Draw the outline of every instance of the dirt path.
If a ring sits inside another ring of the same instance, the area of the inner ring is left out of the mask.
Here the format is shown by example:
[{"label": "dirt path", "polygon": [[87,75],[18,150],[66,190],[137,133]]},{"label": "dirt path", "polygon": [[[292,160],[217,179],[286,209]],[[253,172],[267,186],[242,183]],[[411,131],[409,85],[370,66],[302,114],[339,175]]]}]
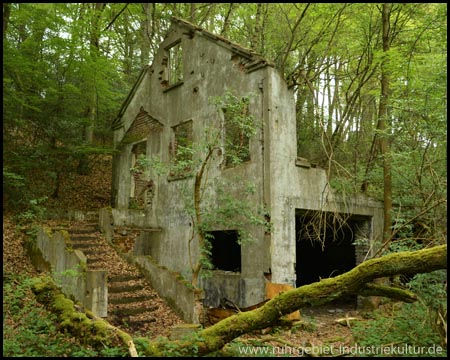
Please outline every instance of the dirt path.
[{"label": "dirt path", "polygon": [[356,317],[360,318],[359,313],[355,310],[353,305],[345,304],[337,304],[311,308],[303,308],[301,311],[301,320],[293,324],[292,328],[282,327],[277,327],[266,329],[260,333],[256,334],[246,335],[241,337],[243,344],[250,348],[242,350],[243,354],[247,351],[255,351],[256,346],[261,349],[260,355],[264,354],[272,356],[308,356],[313,352],[317,356],[335,356],[344,355],[348,352],[348,348],[354,345],[350,328],[347,326],[346,321],[337,322],[336,320],[345,318]]}]

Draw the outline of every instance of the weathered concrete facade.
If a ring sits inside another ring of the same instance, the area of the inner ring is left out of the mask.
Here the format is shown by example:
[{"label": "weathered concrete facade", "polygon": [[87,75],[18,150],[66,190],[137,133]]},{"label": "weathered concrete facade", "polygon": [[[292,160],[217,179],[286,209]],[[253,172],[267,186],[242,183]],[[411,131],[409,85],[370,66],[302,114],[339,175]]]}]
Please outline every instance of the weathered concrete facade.
[{"label": "weathered concrete facade", "polygon": [[60,231],[52,233],[47,229],[40,227],[36,239],[30,239],[27,244],[28,252],[33,263],[38,270],[43,271],[49,271],[53,279],[60,285],[62,290],[65,295],[73,298],[98,316],[103,317],[107,316],[108,295],[107,278],[107,272],[103,270],[87,270],[86,257],[81,250],[72,249],[69,235]]},{"label": "weathered concrete facade", "polygon": [[[264,300],[266,279],[263,273],[271,273],[271,282],[295,285],[297,277],[302,275],[296,273],[296,215],[299,211],[312,210],[343,213],[358,216],[364,230],[359,229],[359,237],[372,241],[381,239],[382,227],[382,206],[364,197],[355,197],[344,201],[337,198],[328,187],[325,170],[312,167],[306,162],[297,159],[296,128],[294,97],[282,77],[270,63],[252,52],[179,19],[174,19],[171,29],[156,55],[151,66],[144,69],[113,124],[115,146],[118,151],[113,164],[113,215],[115,224],[135,226],[143,229],[145,244],[140,245],[141,255],[150,255],[157,263],[190,278],[188,241],[192,228],[191,220],[180,201],[179,190],[189,182],[193,185],[193,177],[176,179],[154,173],[138,174],[130,172],[140,154],[150,157],[157,157],[169,164],[177,126],[190,126],[193,140],[200,139],[205,128],[223,120],[209,100],[213,96],[222,96],[228,89],[238,96],[252,95],[249,105],[249,111],[259,123],[256,135],[250,141],[250,160],[234,167],[224,167],[224,153],[214,155],[208,177],[230,180],[241,178],[251,180],[257,191],[250,197],[255,209],[265,207],[269,212],[272,226],[270,234],[260,227],[250,227],[256,242],[241,246],[241,267],[239,272],[217,271],[211,279],[202,280],[206,305],[215,307],[223,296],[242,306],[249,306]],[[173,49],[177,49],[182,65],[178,70],[180,78],[171,79],[169,62]],[[228,190],[237,196],[244,190],[237,185]],[[193,248],[193,255],[198,254],[198,249]]]}]

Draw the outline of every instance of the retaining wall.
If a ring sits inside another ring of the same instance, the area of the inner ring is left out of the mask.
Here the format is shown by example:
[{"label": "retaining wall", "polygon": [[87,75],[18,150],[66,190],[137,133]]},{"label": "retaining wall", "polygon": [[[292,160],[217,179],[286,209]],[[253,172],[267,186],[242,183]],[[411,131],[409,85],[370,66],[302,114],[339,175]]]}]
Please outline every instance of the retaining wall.
[{"label": "retaining wall", "polygon": [[[203,323],[203,291],[193,288],[188,281],[184,280],[179,273],[174,272],[160,265],[150,255],[142,255],[141,249],[145,247],[143,243],[148,240],[145,235],[149,233],[143,229],[141,233],[135,241],[135,247],[131,254],[122,254],[128,261],[138,266],[143,274],[150,282],[152,286],[158,293],[163,298],[175,309],[186,322],[198,324]],[[113,225],[117,225],[113,219],[113,214],[110,208],[101,208],[99,215],[99,221],[100,229],[105,235],[108,241],[112,241],[113,233]]]},{"label": "retaining wall", "polygon": [[153,259],[149,256],[135,256],[134,260],[140,267],[142,272],[149,280],[153,288],[167,301],[177,310],[186,322],[197,324],[203,323],[203,306],[202,302],[203,296],[203,291],[193,288],[187,281],[182,278],[180,274],[173,272],[155,263]]},{"label": "retaining wall", "polygon": [[51,274],[56,283],[60,286],[65,295],[73,298],[95,314],[100,317],[107,317],[107,299],[108,295],[107,284],[107,272],[103,270],[87,270],[86,257],[80,250],[76,250],[72,248],[69,234],[65,231],[58,231],[52,234],[51,230],[40,227],[35,241],[28,245],[30,256],[35,266],[39,270],[51,271]]}]

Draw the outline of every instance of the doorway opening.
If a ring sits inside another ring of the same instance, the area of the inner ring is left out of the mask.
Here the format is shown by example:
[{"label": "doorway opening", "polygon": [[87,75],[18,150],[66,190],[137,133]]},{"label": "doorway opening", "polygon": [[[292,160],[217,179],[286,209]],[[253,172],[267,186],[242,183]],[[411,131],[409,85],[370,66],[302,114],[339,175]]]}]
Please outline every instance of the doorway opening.
[{"label": "doorway opening", "polygon": [[[361,251],[355,247],[354,243],[363,237],[368,238],[367,229],[367,220],[360,217],[351,216],[347,214],[339,214],[328,212],[305,210],[296,210],[296,286],[298,287],[316,282],[322,279],[334,277],[344,273],[354,268],[358,264],[357,253]],[[349,298],[340,300],[337,302],[352,303],[356,305],[356,295]],[[364,235],[362,229],[365,229]]]}]

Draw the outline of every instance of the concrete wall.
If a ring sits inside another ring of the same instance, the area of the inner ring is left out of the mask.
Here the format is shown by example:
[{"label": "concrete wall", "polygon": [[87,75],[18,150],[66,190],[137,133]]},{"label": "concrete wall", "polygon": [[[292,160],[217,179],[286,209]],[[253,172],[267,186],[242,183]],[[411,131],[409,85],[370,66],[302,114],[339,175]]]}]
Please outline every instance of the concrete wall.
[{"label": "concrete wall", "polygon": [[[160,246],[160,242],[155,240],[160,238],[160,231],[142,230],[135,240],[132,254],[132,258],[127,257],[127,261],[137,264],[141,271],[150,282],[152,286],[163,298],[167,300],[171,307],[178,311],[184,320],[191,323],[203,323],[203,306],[202,302],[203,296],[203,292],[193,289],[189,282],[183,279],[180,274],[158,265],[159,261],[155,261],[151,256],[144,254],[154,253],[159,254],[159,251],[154,250],[155,247]],[[99,223],[100,229],[105,235],[108,241],[111,241],[113,236],[114,213],[114,209],[102,208],[99,214]]]},{"label": "concrete wall", "polygon": [[199,324],[203,322],[203,308],[202,304],[203,294],[201,291],[195,289],[185,280],[178,274],[159,265],[149,256],[137,256],[133,259],[140,267],[143,273],[151,283],[152,287],[175,309],[179,312],[183,319],[187,322]]},{"label": "concrete wall", "polygon": [[227,271],[215,270],[211,278],[200,279],[200,287],[205,291],[205,297],[204,302],[205,307],[219,307],[221,299],[225,298],[231,301],[240,307],[247,307],[262,302],[265,298],[265,281],[264,277],[246,277],[241,274]]},{"label": "concrete wall", "polygon": [[[219,127],[223,120],[214,105],[210,104],[210,97],[223,95],[227,90],[232,90],[238,95],[254,94],[250,104],[250,112],[258,122],[258,134],[250,141],[251,161],[234,168],[224,168],[222,164],[224,159],[223,155],[215,154],[207,176],[211,180],[217,177],[233,182],[236,178],[249,179],[256,187],[257,191],[250,200],[256,209],[264,204],[263,193],[263,167],[262,94],[266,73],[264,68],[246,74],[239,63],[239,55],[233,58],[229,48],[221,46],[211,46],[211,40],[200,33],[192,37],[186,34],[186,29],[175,24],[164,41],[155,57],[153,64],[146,72],[122,116],[123,127],[115,131],[115,144],[119,144],[142,107],[164,125],[160,135],[160,146],[155,149],[148,135],[147,156],[158,156],[165,164],[170,162],[169,148],[173,134],[172,127],[188,120],[193,120],[194,141],[201,141],[206,126]],[[115,158],[115,174],[117,185],[117,200],[113,215],[115,225],[131,225],[144,228],[160,228],[161,232],[153,237],[155,242],[164,246],[153,246],[148,254],[159,261],[161,265],[180,272],[186,277],[190,276],[188,240],[192,230],[192,224],[180,195],[183,188],[189,187],[193,189],[193,178],[175,180],[155,174],[150,175],[155,184],[155,194],[154,203],[151,210],[136,211],[128,209],[128,199],[131,188],[130,168],[131,164],[131,144],[121,146],[122,153]],[[181,38],[184,60],[184,78],[182,84],[172,88],[164,89],[161,84],[161,73],[165,71],[164,58],[167,55],[164,48]],[[267,245],[267,241],[259,230],[256,244],[242,249],[242,269],[245,277],[262,277],[261,267],[269,268],[268,256],[253,257],[254,250]],[[228,190],[242,198],[243,189],[235,184]],[[191,253],[197,256],[198,251],[196,241],[191,247]],[[210,230],[228,230],[217,228]],[[215,190],[211,189],[213,195]]]},{"label": "concrete wall", "polygon": [[40,270],[51,270],[51,274],[56,283],[61,286],[63,293],[67,296],[72,297],[77,301],[100,317],[107,317],[107,276],[106,271],[96,270],[87,270],[86,259],[85,255],[79,250],[73,250],[70,246],[70,239],[67,232],[56,232],[51,234],[50,230],[40,227],[35,243],[31,245],[31,258],[36,267]]},{"label": "concrete wall", "polygon": [[[173,134],[172,127],[188,120],[193,122],[194,141],[200,141],[205,127],[218,126],[222,120],[208,98],[223,95],[226,90],[234,90],[238,96],[254,94],[249,107],[250,112],[259,122],[257,134],[251,141],[251,161],[234,168],[223,168],[223,155],[215,154],[208,172],[209,179],[218,178],[232,183],[234,179],[243,178],[253,182],[257,190],[250,200],[256,209],[265,206],[270,212],[272,230],[270,234],[265,234],[263,229],[249,227],[256,239],[254,243],[242,246],[241,257],[242,268],[240,273],[213,272],[213,276],[201,283],[208,293],[205,302],[214,307],[223,295],[243,307],[263,301],[265,294],[263,273],[271,271],[273,283],[295,285],[296,277],[295,268],[296,254],[295,209],[306,209],[322,211],[336,211],[367,216],[370,220],[370,237],[372,241],[379,239],[382,229],[382,207],[366,198],[353,197],[339,200],[329,189],[325,170],[311,167],[297,166],[296,119],[294,96],[282,77],[272,66],[260,66],[255,71],[245,72],[245,57],[249,55],[225,42],[215,40],[206,32],[184,27],[175,23],[157,53],[152,66],[145,70],[138,85],[133,91],[121,115],[122,127],[115,130],[115,143],[118,147],[142,107],[163,125],[156,147],[151,135],[147,135],[147,156],[158,156],[165,164],[170,162],[170,145]],[[182,274],[186,279],[190,277],[189,253],[193,254],[195,263],[199,245],[194,241],[190,250],[188,244],[192,229],[192,224],[179,194],[186,187],[193,189],[193,177],[174,181],[165,175],[149,174],[155,184],[156,191],[152,209],[137,211],[128,209],[128,202],[131,186],[130,168],[131,164],[131,144],[122,144],[122,153],[116,156],[114,175],[117,193],[113,216],[115,225],[132,225],[144,228],[157,228],[160,232],[148,232],[139,238],[138,255],[151,255],[159,264]],[[167,70],[165,66],[166,48],[180,39],[183,50],[184,71],[183,82],[173,87],[166,87],[161,83]],[[228,187],[229,192],[239,198],[244,191],[236,182]],[[214,199],[214,187],[210,193]],[[233,230],[216,228],[210,230]]]},{"label": "concrete wall", "polygon": [[296,257],[296,247],[295,216],[296,210],[313,210],[365,216],[370,219],[370,225],[369,238],[371,242],[381,241],[383,225],[383,215],[382,204],[374,201],[363,195],[350,195],[344,198],[337,196],[329,186],[326,170],[309,166],[297,159],[296,117],[294,97],[284,81],[274,69],[267,68],[265,99],[265,131],[265,176],[267,180],[265,184],[265,198],[270,210],[272,225],[270,252],[270,266],[274,283],[295,285],[296,279],[295,267]]}]

